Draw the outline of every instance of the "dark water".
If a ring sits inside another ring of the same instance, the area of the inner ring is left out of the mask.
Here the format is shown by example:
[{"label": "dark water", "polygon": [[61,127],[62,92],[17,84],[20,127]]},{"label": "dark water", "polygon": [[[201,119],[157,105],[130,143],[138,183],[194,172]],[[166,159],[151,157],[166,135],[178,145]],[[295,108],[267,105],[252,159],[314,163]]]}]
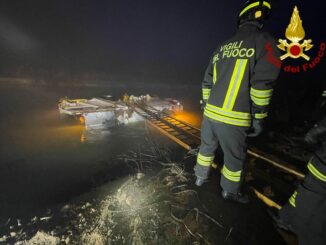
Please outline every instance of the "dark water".
[{"label": "dark water", "polygon": [[[9,226],[14,225],[16,233],[23,228],[15,226],[17,218],[25,224],[36,215],[47,216],[46,209],[51,209],[54,214],[52,221],[38,223],[24,228],[25,235],[21,239],[30,239],[38,229],[49,232],[59,225],[64,225],[57,236],[65,236],[74,227],[79,227],[77,214],[81,211],[92,224],[94,218],[103,216],[103,212],[107,213],[108,207],[98,208],[112,197],[111,192],[124,187],[126,180],[133,180],[138,168],[118,160],[120,155],[133,157],[133,152],[142,151],[151,145],[148,139],[148,128],[142,123],[107,130],[103,134],[82,140],[85,134],[83,126],[74,121],[68,122],[60,120],[57,105],[59,98],[66,96],[73,98],[88,98],[110,94],[119,98],[124,92],[137,95],[148,94],[179,99],[187,112],[179,117],[199,127],[201,111],[198,104],[201,90],[197,87],[161,88],[114,88],[64,87],[2,86],[0,90],[1,105],[0,110],[0,231],[8,236],[12,230]],[[176,183],[170,187],[171,193],[165,190],[171,177],[164,167],[161,171],[152,164],[143,181],[139,181],[139,189],[145,192],[148,188],[149,198],[145,199],[133,189],[130,193],[133,202],[143,200],[151,203],[153,197],[162,195],[164,200],[156,208],[126,216],[118,214],[107,220],[106,228],[113,230],[113,235],[122,234],[129,240],[131,232],[137,230],[147,238],[154,234],[164,234],[165,239],[160,242],[146,244],[189,244],[196,240],[186,232],[176,235],[176,226],[170,216],[173,212],[171,203],[177,204],[180,210],[174,210],[192,230],[201,232],[215,244],[284,244],[264,210],[266,208],[256,200],[249,206],[243,206],[227,203],[220,197],[218,185],[219,181],[218,173],[214,174],[211,181],[202,189],[193,186],[192,168],[196,158],[193,156],[182,163],[186,170],[184,174],[189,178],[185,183],[181,178],[179,183],[180,174],[174,174]],[[153,130],[152,135],[160,147],[168,146],[168,158],[176,162],[185,158],[185,153],[183,149]],[[223,224],[224,228],[218,227],[203,216],[198,222],[194,211],[199,209],[208,213]],[[84,228],[77,229],[71,239],[78,244],[83,234],[94,230],[93,225],[88,225]],[[63,218],[60,209],[68,203],[78,204],[72,211],[72,218]],[[91,202],[97,213],[87,213],[79,203]],[[153,217],[159,225],[153,231]],[[4,225],[8,218],[12,218],[8,225]],[[103,237],[107,238],[107,232],[103,232]],[[175,196],[182,193],[186,196]],[[111,227],[114,221],[117,226]],[[7,241],[15,241],[17,237]],[[187,186],[184,191],[182,186]]]},{"label": "dark water", "polygon": [[181,88],[177,89],[163,88],[152,88],[148,90],[141,88],[135,89],[109,88],[65,87],[1,86],[0,91],[1,104],[0,113],[0,130],[1,134],[0,143],[0,217],[4,219],[11,216],[21,216],[38,209],[53,204],[66,201],[87,191],[94,183],[94,177],[103,171],[112,171],[112,179],[129,173],[126,169],[115,164],[115,157],[138,144],[142,144],[142,125],[135,126],[109,131],[102,135],[100,139],[88,143],[82,140],[84,128],[77,123],[68,123],[60,121],[57,106],[58,100],[62,97],[67,96],[73,98],[89,98],[109,94],[119,98],[123,93],[144,94],[149,93],[164,97],[170,97],[178,99],[185,104],[185,109],[192,110],[198,113],[198,103],[200,91],[193,88]]}]

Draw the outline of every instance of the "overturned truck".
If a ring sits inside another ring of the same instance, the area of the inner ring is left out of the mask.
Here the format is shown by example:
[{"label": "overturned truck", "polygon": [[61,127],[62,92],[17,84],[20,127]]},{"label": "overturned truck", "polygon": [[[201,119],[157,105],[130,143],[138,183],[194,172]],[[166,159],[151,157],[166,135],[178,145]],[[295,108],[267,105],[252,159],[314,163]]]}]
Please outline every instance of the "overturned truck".
[{"label": "overturned truck", "polygon": [[106,128],[122,124],[128,124],[130,123],[144,120],[144,118],[134,111],[138,107],[149,107],[161,112],[172,114],[183,110],[182,104],[177,100],[169,98],[162,99],[158,97],[151,97],[150,95],[132,96],[125,94],[122,99],[114,100],[109,96],[97,97],[89,99],[76,99],[62,98],[59,102],[59,112],[62,117],[70,117],[78,119],[88,129],[99,129]]}]

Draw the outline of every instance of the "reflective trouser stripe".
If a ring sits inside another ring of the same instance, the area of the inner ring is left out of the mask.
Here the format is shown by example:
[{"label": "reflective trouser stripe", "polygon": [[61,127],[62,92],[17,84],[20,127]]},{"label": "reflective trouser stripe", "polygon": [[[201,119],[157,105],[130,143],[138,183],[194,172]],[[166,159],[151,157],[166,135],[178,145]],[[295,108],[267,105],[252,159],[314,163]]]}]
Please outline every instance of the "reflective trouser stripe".
[{"label": "reflective trouser stripe", "polygon": [[269,105],[271,98],[266,98],[262,99],[264,98],[259,98],[252,96],[251,95],[251,99],[254,103],[255,104],[259,106],[265,106]]},{"label": "reflective trouser stripe", "polygon": [[209,88],[202,88],[202,92],[203,98],[204,100],[208,100],[210,93],[211,89]]},{"label": "reflective trouser stripe", "polygon": [[310,161],[307,166],[312,175],[313,175],[318,179],[324,182],[326,182],[326,175],[325,175],[322,173],[314,166],[313,165]]},{"label": "reflective trouser stripe", "polygon": [[264,99],[251,96],[251,99],[256,105],[261,106],[265,106],[269,105],[271,98]]},{"label": "reflective trouser stripe", "polygon": [[205,156],[199,153],[198,154],[197,158],[197,162],[199,165],[206,166],[210,166],[212,163],[214,159],[214,156]]},{"label": "reflective trouser stripe", "polygon": [[228,169],[225,165],[225,163],[221,171],[221,172],[225,178],[226,178],[231,181],[236,182],[240,182],[241,176],[241,170],[239,171],[234,172]]},{"label": "reflective trouser stripe", "polygon": [[289,203],[294,207],[296,207],[296,201],[297,191],[295,191],[289,200]]},{"label": "reflective trouser stripe", "polygon": [[237,59],[234,70],[233,71],[230,82],[225,99],[223,104],[223,108],[227,110],[232,110],[234,106],[235,101],[238,94],[243,77],[246,67],[248,60],[249,59]]},{"label": "reflective trouser stripe", "polygon": [[262,119],[267,117],[268,115],[267,111],[266,113],[256,113],[255,116],[256,119]]},{"label": "reflective trouser stripe", "polygon": [[216,63],[214,64],[213,73],[213,82],[214,86],[217,80],[217,74],[216,67]]}]

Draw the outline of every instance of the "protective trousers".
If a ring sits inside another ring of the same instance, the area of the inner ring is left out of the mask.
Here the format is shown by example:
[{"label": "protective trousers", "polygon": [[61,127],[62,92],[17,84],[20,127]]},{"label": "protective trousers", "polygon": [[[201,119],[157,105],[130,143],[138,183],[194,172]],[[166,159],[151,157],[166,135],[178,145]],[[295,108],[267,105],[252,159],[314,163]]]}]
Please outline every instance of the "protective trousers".
[{"label": "protective trousers", "polygon": [[326,143],[315,152],[314,157],[309,162],[307,166],[309,171],[302,183],[300,183],[297,189],[293,194],[286,205],[280,210],[280,218],[291,225],[299,240],[299,245],[306,245],[310,244],[319,245],[326,245],[326,169]]},{"label": "protective trousers", "polygon": [[224,155],[224,165],[221,171],[222,174],[220,183],[223,190],[236,194],[238,193],[243,179],[243,173],[244,163],[246,156],[247,145],[246,142],[248,127],[235,126],[214,121],[205,117],[204,117],[202,122],[201,133],[201,143],[199,152],[197,158],[197,163],[194,169],[196,176],[207,180],[215,155],[215,152],[219,145],[220,145]]}]

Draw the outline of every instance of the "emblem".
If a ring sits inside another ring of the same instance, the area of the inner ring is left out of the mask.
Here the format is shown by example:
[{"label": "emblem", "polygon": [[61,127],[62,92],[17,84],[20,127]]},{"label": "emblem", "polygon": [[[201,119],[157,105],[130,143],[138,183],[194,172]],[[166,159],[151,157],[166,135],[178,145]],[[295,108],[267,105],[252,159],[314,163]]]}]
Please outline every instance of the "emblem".
[{"label": "emblem", "polygon": [[297,6],[295,6],[292,14],[290,22],[285,32],[285,35],[287,39],[291,41],[291,43],[290,43],[285,39],[278,39],[279,43],[277,47],[282,50],[287,52],[279,58],[283,60],[289,57],[296,59],[300,57],[304,58],[306,61],[310,60],[310,57],[306,54],[304,52],[309,50],[313,47],[312,40],[310,39],[306,40],[302,40],[305,38],[305,32],[302,25],[302,21],[299,15],[299,12]]}]

